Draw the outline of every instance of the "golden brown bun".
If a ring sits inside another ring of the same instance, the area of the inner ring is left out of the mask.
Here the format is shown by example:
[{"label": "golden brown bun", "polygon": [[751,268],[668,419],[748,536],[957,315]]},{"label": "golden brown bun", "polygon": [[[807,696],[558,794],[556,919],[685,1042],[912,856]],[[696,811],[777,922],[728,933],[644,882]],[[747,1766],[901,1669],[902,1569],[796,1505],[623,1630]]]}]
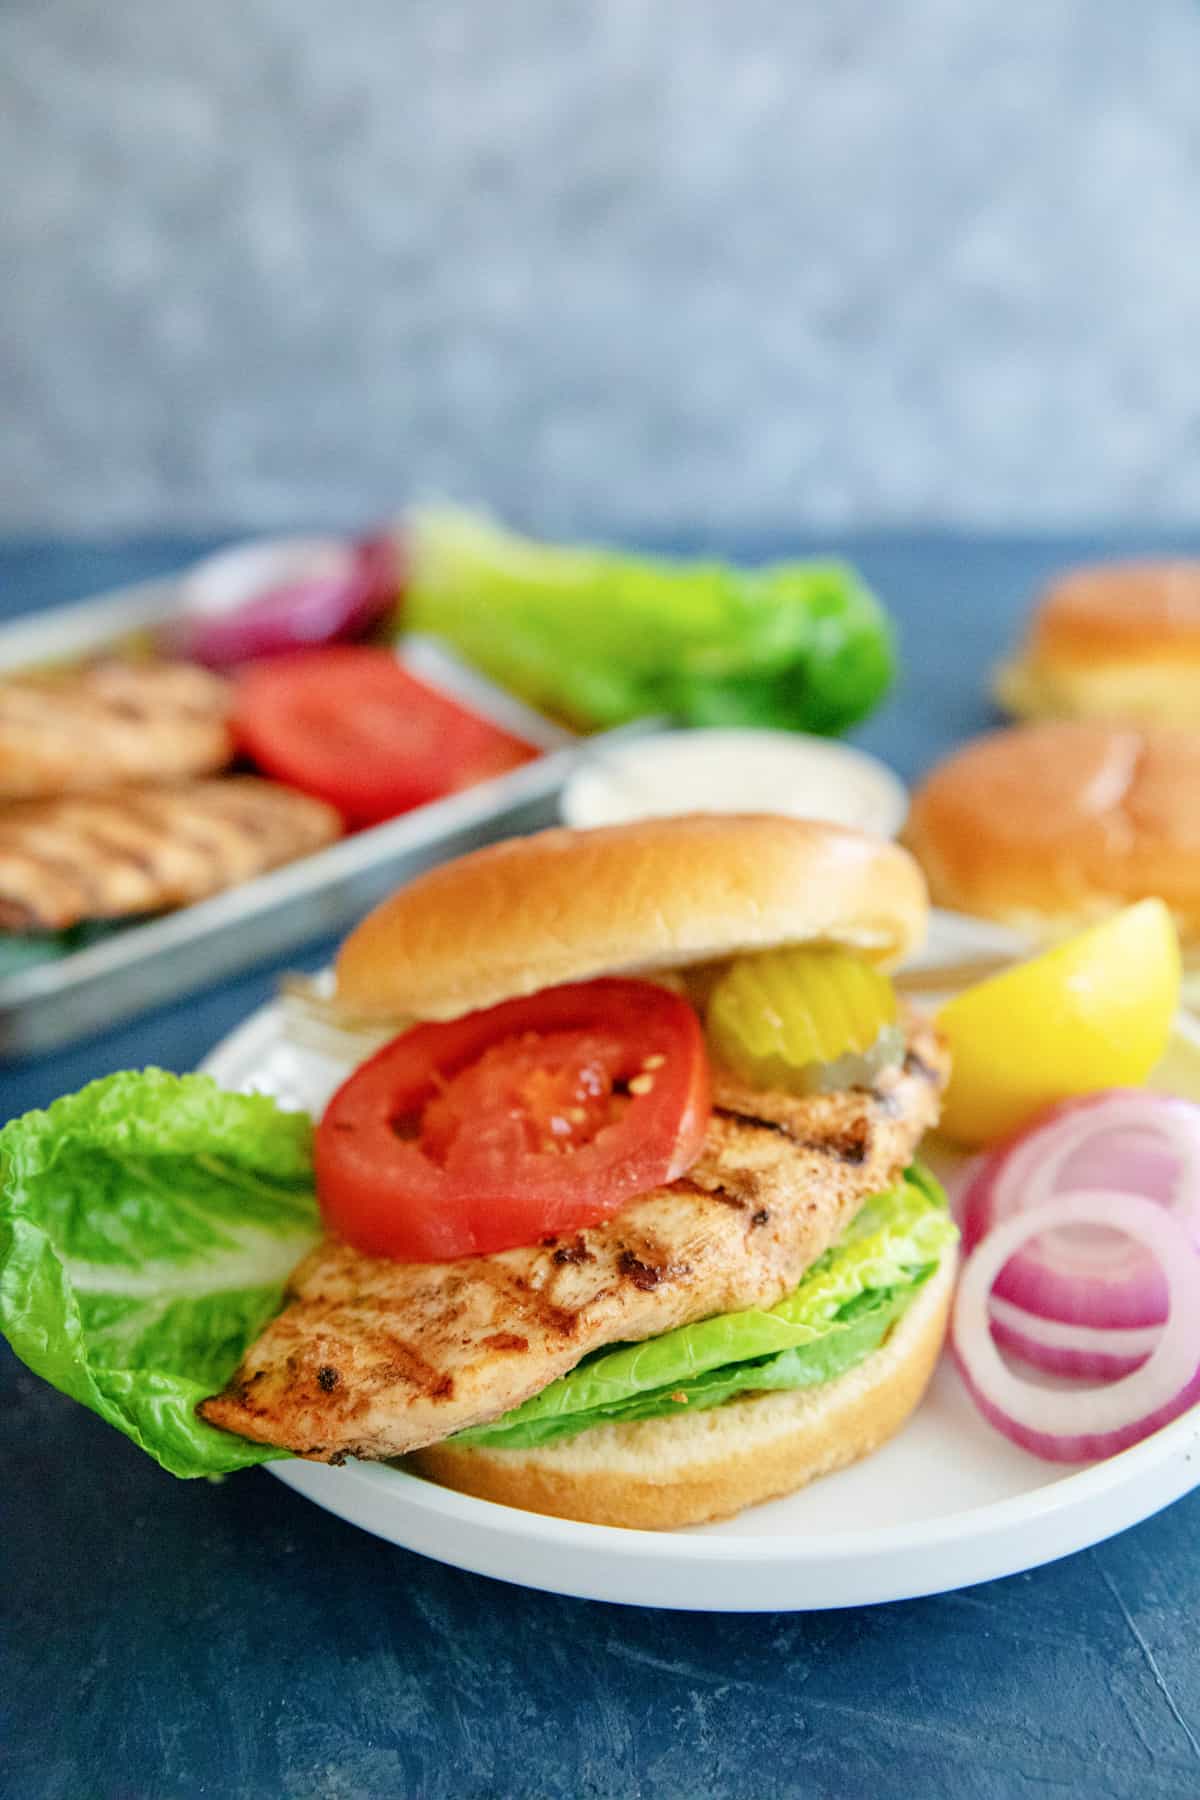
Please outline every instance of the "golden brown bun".
[{"label": "golden brown bun", "polygon": [[977,739],[941,763],[915,791],[905,837],[924,867],[935,904],[995,919],[1047,939],[1081,928],[1117,907],[1148,896],[1159,896],[1171,907],[1185,937],[1200,938],[1200,732],[1165,727],[1156,729],[1076,721],[1021,725]]},{"label": "golden brown bun", "polygon": [[1200,721],[1200,561],[1177,560],[1100,565],[1073,570],[1050,586],[1041,597],[1022,653],[996,673],[996,694],[1005,707],[1022,717],[1100,717],[1165,724]]},{"label": "golden brown bun", "polygon": [[912,858],[896,845],[828,824],[764,815],[691,815],[581,831],[554,830],[488,847],[423,874],[375,910],[350,936],[337,958],[337,1003],[362,1018],[445,1019],[550,986],[606,974],[659,971],[792,942],[829,939],[859,947],[881,960],[896,959],[922,938],[928,909],[923,880]]},{"label": "golden brown bun", "polygon": [[943,1344],[956,1267],[955,1254],[950,1250],[879,1349],[841,1377],[812,1388],[746,1397],[702,1413],[595,1427],[561,1443],[536,1450],[496,1450],[439,1444],[410,1456],[407,1466],[443,1485],[502,1504],[576,1520],[635,1529],[670,1530],[730,1516],[749,1506],[782,1496],[877,1449],[902,1427],[924,1394]]}]

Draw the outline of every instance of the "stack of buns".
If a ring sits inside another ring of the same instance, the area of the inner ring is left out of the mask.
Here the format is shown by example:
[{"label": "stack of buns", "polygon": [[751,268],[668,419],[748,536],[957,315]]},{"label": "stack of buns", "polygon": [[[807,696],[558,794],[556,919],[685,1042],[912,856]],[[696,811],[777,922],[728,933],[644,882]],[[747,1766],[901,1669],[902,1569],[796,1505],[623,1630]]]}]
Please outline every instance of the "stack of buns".
[{"label": "stack of buns", "polygon": [[1185,947],[1200,955],[1200,562],[1168,561],[1100,565],[1074,570],[1050,585],[1041,597],[1019,656],[998,670],[995,693],[1009,710],[1028,721],[971,742],[935,768],[915,792],[906,836],[925,869],[934,903],[1000,921],[1043,943],[1065,936],[1138,899],[1159,895],[1172,908]]},{"label": "stack of buns", "polygon": [[997,670],[995,695],[1006,709],[1021,718],[1099,718],[1156,724],[1200,725],[1200,561],[1170,561],[1103,564],[1075,569],[1051,584],[1040,598],[1019,656]]}]

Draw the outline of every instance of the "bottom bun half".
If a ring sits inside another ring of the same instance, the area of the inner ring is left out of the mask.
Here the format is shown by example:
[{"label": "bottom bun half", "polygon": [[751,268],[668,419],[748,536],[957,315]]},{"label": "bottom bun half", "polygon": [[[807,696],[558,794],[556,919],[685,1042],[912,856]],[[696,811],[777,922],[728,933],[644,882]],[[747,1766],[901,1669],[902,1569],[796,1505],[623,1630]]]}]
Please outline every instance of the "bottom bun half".
[{"label": "bottom bun half", "polygon": [[877,1450],[901,1428],[918,1405],[932,1376],[944,1339],[957,1266],[955,1252],[950,1250],[879,1348],[839,1378],[815,1387],[746,1397],[700,1413],[594,1427],[564,1442],[529,1451],[457,1447],[446,1441],[407,1457],[406,1467],[445,1486],[501,1504],[578,1521],[634,1529],[669,1530],[729,1517],[749,1506],[780,1497]]}]

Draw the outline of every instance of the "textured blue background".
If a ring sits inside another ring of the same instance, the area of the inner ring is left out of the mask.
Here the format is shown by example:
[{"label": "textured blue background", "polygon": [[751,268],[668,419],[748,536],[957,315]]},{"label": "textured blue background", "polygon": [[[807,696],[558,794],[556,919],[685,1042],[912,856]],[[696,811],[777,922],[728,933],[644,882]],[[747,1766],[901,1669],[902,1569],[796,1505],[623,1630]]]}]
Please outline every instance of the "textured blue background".
[{"label": "textured blue background", "polygon": [[[1111,1542],[1044,1569],[940,1599],[821,1615],[713,1616],[622,1609],[525,1592],[445,1568],[379,1543],[316,1509],[259,1470],[218,1485],[175,1482],[100,1422],[29,1376],[0,1348],[0,1793],[13,1800],[561,1800],[1193,1800],[1200,1791],[1200,1492]],[[1031,589],[1059,564],[1108,548],[1200,548],[1200,540],[1144,532],[1135,540],[869,537],[840,542],[878,585],[903,627],[907,685],[859,736],[912,776],[953,741],[988,721],[984,671],[1013,632]],[[152,1060],[186,1069],[272,989],[273,972],[262,971],[65,1054],[0,1072],[0,1116],[40,1103],[104,1070]],[[87,551],[54,545],[0,551],[0,614],[173,566],[189,546],[164,542]]]},{"label": "textured blue background", "polygon": [[0,528],[81,531],[364,519],[426,489],[474,497],[547,529],[844,526],[849,523],[1185,520],[1200,511],[1200,107],[1200,10],[1192,0],[668,0],[363,0],[337,8],[315,0],[7,0],[0,17]]}]

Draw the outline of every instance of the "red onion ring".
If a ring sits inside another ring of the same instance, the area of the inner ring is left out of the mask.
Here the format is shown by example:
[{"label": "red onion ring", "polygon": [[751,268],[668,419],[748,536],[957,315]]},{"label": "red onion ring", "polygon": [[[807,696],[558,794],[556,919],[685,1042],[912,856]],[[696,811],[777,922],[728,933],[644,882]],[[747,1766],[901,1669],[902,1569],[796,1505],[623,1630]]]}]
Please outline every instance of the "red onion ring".
[{"label": "red onion ring", "polygon": [[[971,1172],[960,1196],[965,1251],[970,1252],[1000,1221],[1030,1211],[1039,1211],[1056,1192],[1100,1188],[1149,1197],[1184,1223],[1193,1239],[1200,1237],[1200,1108],[1175,1097],[1138,1090],[1112,1090],[1053,1108],[1018,1138],[986,1155]],[[1033,1315],[1098,1329],[1139,1328],[1161,1323],[1167,1312],[1167,1288],[1155,1258],[1111,1233],[1056,1232],[1039,1228],[1038,1241],[1022,1249],[997,1278],[996,1294]]]},{"label": "red onion ring", "polygon": [[382,534],[355,544],[335,539],[281,539],[235,546],[204,560],[184,578],[180,588],[187,618],[169,635],[174,652],[215,669],[228,669],[256,659],[317,645],[356,640],[368,634],[396,604],[400,592],[401,570],[397,543]]},{"label": "red onion ring", "polygon": [[[1011,1441],[1048,1460],[1076,1463],[1110,1456],[1134,1445],[1189,1408],[1200,1396],[1200,1258],[1184,1225],[1155,1201],[1100,1189],[1063,1195],[1000,1222],[968,1256],[961,1275],[952,1316],[951,1341],[964,1381],[984,1416]],[[1039,1231],[1080,1225],[1120,1231],[1137,1240],[1160,1266],[1168,1293],[1168,1317],[1153,1353],[1137,1371],[1105,1386],[1064,1390],[1043,1387],[1020,1376],[1004,1363],[993,1340],[988,1314],[989,1298],[1001,1269]]]},{"label": "red onion ring", "polygon": [[989,1307],[992,1337],[1003,1348],[1044,1372],[1087,1380],[1112,1380],[1135,1371],[1148,1359],[1161,1337],[1161,1325],[1134,1328],[1099,1328],[1043,1318],[1009,1302],[993,1291]]}]

